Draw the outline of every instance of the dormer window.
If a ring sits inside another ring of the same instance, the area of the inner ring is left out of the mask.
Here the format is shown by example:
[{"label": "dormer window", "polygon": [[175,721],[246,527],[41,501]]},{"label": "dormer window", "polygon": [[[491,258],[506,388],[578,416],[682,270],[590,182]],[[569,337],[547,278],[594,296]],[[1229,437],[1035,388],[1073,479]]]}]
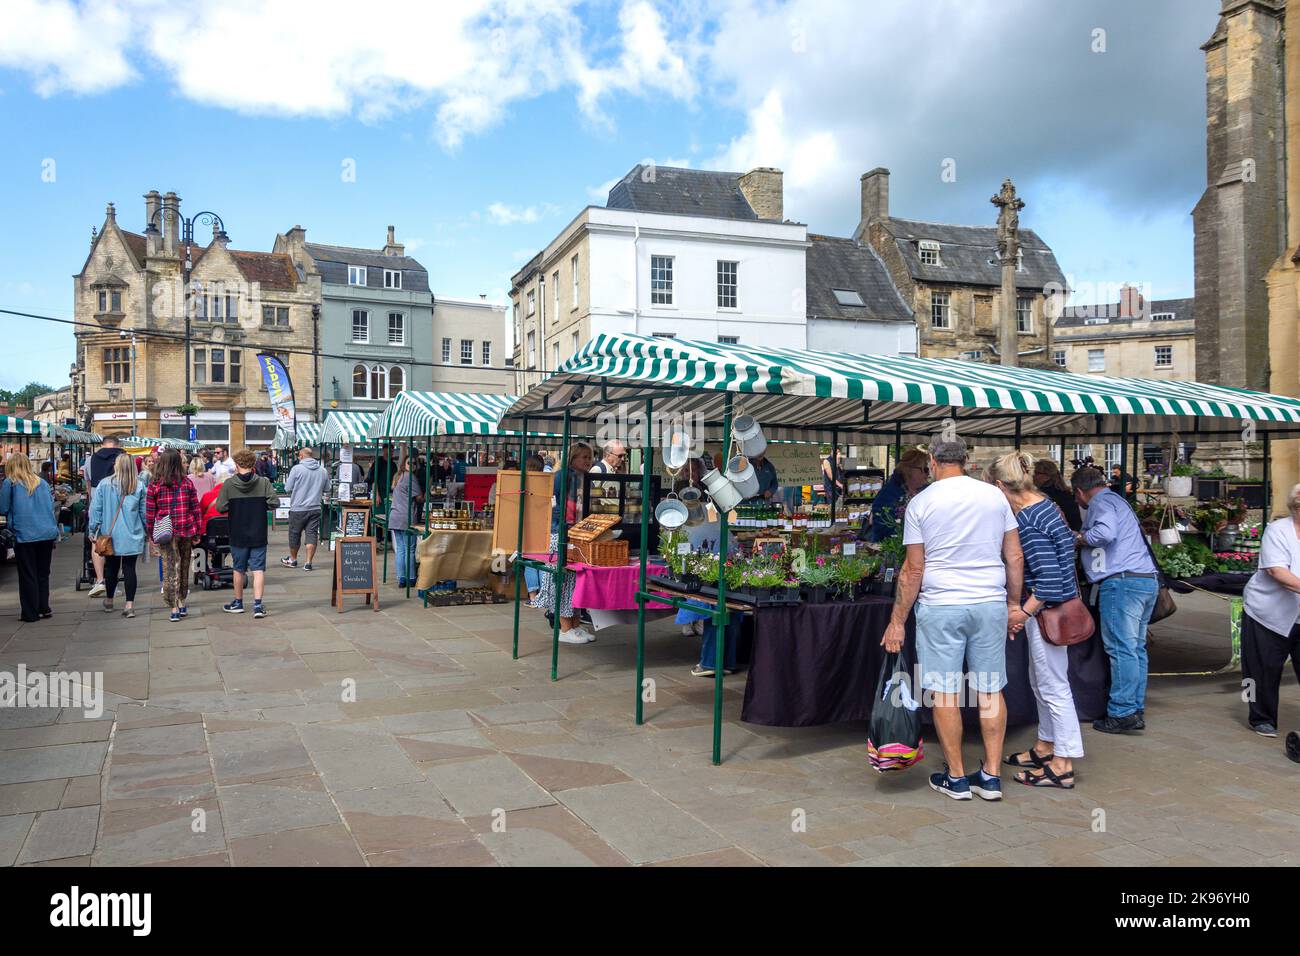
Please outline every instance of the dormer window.
[{"label": "dormer window", "polygon": [[1151,321],[1172,321],[1176,319],[1176,314],[1173,312],[1156,312],[1151,315]]},{"label": "dormer window", "polygon": [[348,284],[355,286],[367,286],[368,272],[367,267],[361,266],[348,265]]},{"label": "dormer window", "polygon": [[402,289],[402,272],[399,270],[392,270],[384,269],[384,287],[387,289],[393,289],[398,290]]},{"label": "dormer window", "polygon": [[937,241],[923,240],[918,243],[920,261],[922,265],[942,266],[940,259],[940,245]]}]

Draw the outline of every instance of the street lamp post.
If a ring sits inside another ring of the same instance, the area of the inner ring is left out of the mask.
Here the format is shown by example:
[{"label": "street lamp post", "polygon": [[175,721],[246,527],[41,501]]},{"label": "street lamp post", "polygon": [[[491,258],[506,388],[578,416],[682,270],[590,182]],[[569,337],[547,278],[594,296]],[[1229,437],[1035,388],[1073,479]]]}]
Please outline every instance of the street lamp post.
[{"label": "street lamp post", "polygon": [[192,217],[182,217],[177,206],[162,205],[157,208],[150,218],[144,231],[146,237],[158,237],[159,231],[156,220],[168,213],[181,228],[184,250],[183,273],[184,350],[185,378],[185,417],[186,437],[188,438],[191,421],[191,318],[190,300],[191,296],[190,280],[193,266],[191,250],[193,242],[195,222],[214,225],[214,241],[228,242],[229,238],[224,228],[224,224],[220,216],[210,211],[203,211]]}]

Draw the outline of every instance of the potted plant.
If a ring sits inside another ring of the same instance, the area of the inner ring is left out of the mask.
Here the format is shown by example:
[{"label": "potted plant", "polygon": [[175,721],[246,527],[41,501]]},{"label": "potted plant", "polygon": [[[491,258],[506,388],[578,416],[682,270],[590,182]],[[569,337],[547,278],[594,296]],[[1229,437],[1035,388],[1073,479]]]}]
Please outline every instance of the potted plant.
[{"label": "potted plant", "polygon": [[757,566],[749,569],[746,573],[744,587],[753,594],[756,604],[767,604],[772,603],[773,592],[784,587],[785,581],[785,574],[775,567],[767,566]]},{"label": "potted plant", "polygon": [[1165,481],[1165,490],[1170,497],[1189,497],[1192,493],[1192,478],[1196,471],[1189,463],[1176,462],[1171,466],[1170,475]]},{"label": "potted plant", "polygon": [[1204,503],[1193,509],[1191,515],[1193,523],[1202,534],[1211,535],[1220,531],[1228,524],[1229,512],[1222,502],[1216,499]]},{"label": "potted plant", "polygon": [[176,413],[182,416],[192,416],[198,414],[201,410],[200,406],[193,403],[177,405]]},{"label": "potted plant", "polygon": [[808,603],[818,604],[826,602],[827,590],[833,579],[834,568],[824,557],[819,556],[799,572],[799,581],[804,594],[804,600]]}]

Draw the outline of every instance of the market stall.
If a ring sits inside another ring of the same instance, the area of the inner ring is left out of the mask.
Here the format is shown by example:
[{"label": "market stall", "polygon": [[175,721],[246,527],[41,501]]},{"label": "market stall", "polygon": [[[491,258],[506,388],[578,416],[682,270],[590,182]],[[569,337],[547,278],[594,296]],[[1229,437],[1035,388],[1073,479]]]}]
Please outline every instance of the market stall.
[{"label": "market stall", "polygon": [[[643,476],[649,478],[654,447],[672,447],[678,426],[689,442],[718,441],[730,462],[737,442],[757,424],[766,439],[797,439],[826,442],[837,452],[842,439],[888,441],[897,456],[904,441],[925,441],[946,425],[980,444],[1019,446],[1024,439],[1052,440],[1064,448],[1068,440],[1112,437],[1126,456],[1131,442],[1177,433],[1199,440],[1241,440],[1245,421],[1268,443],[1272,436],[1300,434],[1300,400],[1180,381],[1151,381],[1082,376],[1044,369],[1010,368],[954,360],[765,349],[629,335],[599,335],[510,408],[501,424],[521,430],[539,426],[562,429],[566,450],[572,429],[620,418],[629,441],[642,448]],[[682,607],[690,599],[650,587],[651,513],[654,508],[648,479],[642,485],[642,546],[639,550],[639,604],[655,599]],[[721,498],[718,554],[727,554],[738,484],[747,476],[714,472],[703,479],[711,497]],[[714,762],[720,762],[724,642],[718,641],[714,697]],[[714,584],[718,600],[712,620],[723,633],[731,613],[727,599],[733,585],[720,570]],[[644,610],[638,619],[636,719],[643,721]],[[565,572],[567,529],[561,526],[556,578]],[[558,624],[553,630],[553,680],[558,649]],[[829,516],[832,531],[838,521],[832,501]]]},{"label": "market stall", "polygon": [[[438,600],[457,583],[482,581],[488,577],[492,555],[495,502],[490,493],[466,499],[466,482],[435,474],[432,458],[436,452],[462,453],[469,444],[495,444],[499,449],[517,439],[517,434],[499,429],[500,416],[516,399],[512,395],[407,391],[403,391],[369,427],[367,438],[387,448],[387,461],[396,463],[395,451],[411,457],[422,451],[426,460],[420,486],[426,490],[424,505],[407,513],[422,513],[422,521],[413,521],[411,530],[420,532],[422,539],[416,549],[420,565],[416,586],[428,603],[431,595]],[[392,502],[386,502],[388,507],[376,510],[376,525],[386,531]],[[497,468],[481,468],[490,489],[496,482]],[[387,555],[385,551],[383,576],[386,582]]]}]

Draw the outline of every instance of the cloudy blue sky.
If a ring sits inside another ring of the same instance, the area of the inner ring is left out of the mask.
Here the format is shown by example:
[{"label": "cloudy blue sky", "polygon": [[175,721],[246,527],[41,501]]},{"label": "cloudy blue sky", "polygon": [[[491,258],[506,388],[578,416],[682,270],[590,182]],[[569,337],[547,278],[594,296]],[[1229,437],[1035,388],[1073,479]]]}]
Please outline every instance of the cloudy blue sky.
[{"label": "cloudy blue sky", "polygon": [[[343,2],[116,0],[0,0],[0,307],[71,318],[72,281],[111,200],[125,228],[143,229],[143,192],[176,190],[188,211],[217,210],[237,248],[269,250],[277,232],[299,222],[317,242],[380,246],[388,223],[429,270],[437,294],[505,299],[511,273],[586,204],[602,202],[608,185],[638,162],[736,170],[773,165],[786,171],[786,215],[825,233],[847,235],[857,222],[859,174],[880,164],[891,168],[891,207],[897,216],[962,223],[993,222],[988,197],[1011,175],[1028,204],[1021,219],[1051,244],[1075,286],[1137,282],[1158,298],[1192,294],[1191,209],[1205,184],[1203,44],[1215,27],[1218,0],[929,0],[725,0],[718,2],[524,0],[441,3],[389,0],[370,9]],[[64,385],[73,355],[69,328],[0,316],[0,387],[37,379]],[[940,177],[948,159],[956,180]],[[340,175],[351,161],[355,182]]]}]

